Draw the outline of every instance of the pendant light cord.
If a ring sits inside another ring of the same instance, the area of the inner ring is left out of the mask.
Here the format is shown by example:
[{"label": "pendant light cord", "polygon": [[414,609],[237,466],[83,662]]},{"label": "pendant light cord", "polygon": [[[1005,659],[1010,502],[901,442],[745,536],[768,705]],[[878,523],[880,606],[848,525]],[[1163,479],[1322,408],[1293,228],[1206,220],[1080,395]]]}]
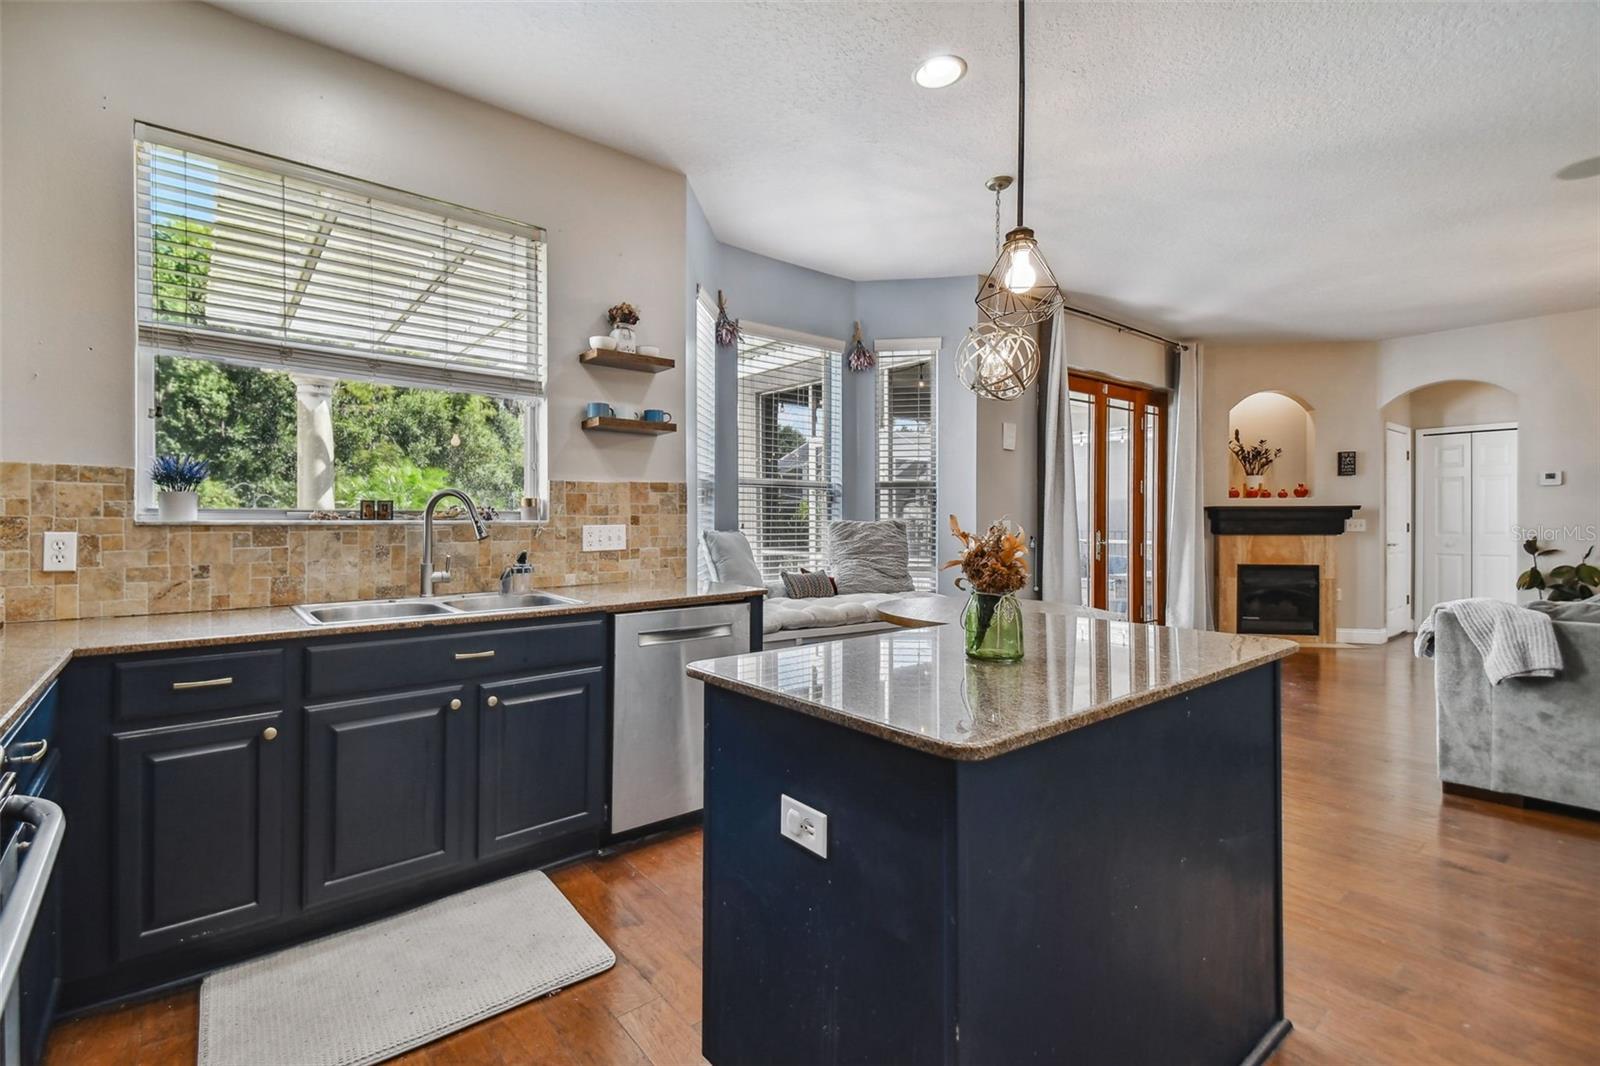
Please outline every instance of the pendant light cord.
[{"label": "pendant light cord", "polygon": [[1024,226],[1023,208],[1024,184],[1025,108],[1025,0],[1018,0],[1018,134],[1016,182],[1017,228]]}]

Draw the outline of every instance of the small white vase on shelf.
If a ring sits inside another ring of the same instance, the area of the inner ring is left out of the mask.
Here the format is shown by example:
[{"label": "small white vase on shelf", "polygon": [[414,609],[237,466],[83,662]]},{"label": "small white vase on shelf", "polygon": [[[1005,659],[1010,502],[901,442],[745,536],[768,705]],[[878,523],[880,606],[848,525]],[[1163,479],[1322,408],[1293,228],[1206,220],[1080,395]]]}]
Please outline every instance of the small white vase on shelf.
[{"label": "small white vase on shelf", "polygon": [[632,326],[622,323],[613,325],[609,335],[616,341],[617,350],[626,353],[634,353],[637,349],[636,335]]},{"label": "small white vase on shelf", "polygon": [[1246,475],[1244,479],[1245,486],[1249,489],[1260,490],[1264,481],[1264,475]]},{"label": "small white vase on shelf", "polygon": [[160,491],[157,495],[158,514],[162,522],[193,522],[197,520],[198,506],[198,493],[194,491]]}]

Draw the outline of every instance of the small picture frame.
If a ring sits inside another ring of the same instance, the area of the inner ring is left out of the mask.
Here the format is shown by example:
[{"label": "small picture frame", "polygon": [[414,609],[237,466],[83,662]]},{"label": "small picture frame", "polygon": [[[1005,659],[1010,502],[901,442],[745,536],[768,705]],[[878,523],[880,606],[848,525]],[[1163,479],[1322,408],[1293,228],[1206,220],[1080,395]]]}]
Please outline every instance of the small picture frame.
[{"label": "small picture frame", "polygon": [[1338,451],[1337,476],[1355,476],[1357,472],[1357,453],[1353,451]]},{"label": "small picture frame", "polygon": [[376,520],[387,521],[392,520],[394,506],[392,500],[377,500],[375,504]]},{"label": "small picture frame", "polygon": [[362,520],[373,520],[377,517],[376,508],[376,501],[369,499],[361,499],[359,505],[359,515]]}]

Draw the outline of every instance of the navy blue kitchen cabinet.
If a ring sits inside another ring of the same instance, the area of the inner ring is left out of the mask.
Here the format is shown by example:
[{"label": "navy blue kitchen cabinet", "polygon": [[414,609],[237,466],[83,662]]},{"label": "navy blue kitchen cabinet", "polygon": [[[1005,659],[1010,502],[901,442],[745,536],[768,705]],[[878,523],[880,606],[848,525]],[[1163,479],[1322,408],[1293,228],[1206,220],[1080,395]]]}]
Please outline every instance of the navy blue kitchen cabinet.
[{"label": "navy blue kitchen cabinet", "polygon": [[62,793],[70,824],[57,872],[70,921],[63,930],[61,1005],[69,1011],[125,998],[523,870],[596,850],[606,822],[610,623],[602,614],[509,625],[504,622],[249,643],[193,651],[85,659],[70,664],[59,685],[74,728],[63,733]]}]

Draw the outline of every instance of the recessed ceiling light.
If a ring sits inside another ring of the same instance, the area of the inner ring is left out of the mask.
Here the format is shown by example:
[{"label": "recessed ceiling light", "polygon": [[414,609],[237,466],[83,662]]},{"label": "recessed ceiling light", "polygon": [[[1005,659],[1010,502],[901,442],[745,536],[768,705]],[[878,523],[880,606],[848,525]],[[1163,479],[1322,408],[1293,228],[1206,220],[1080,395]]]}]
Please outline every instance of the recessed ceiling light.
[{"label": "recessed ceiling light", "polygon": [[941,55],[928,58],[918,67],[913,78],[919,86],[931,89],[938,89],[950,86],[962,78],[967,70],[967,64],[961,57],[953,55]]}]

